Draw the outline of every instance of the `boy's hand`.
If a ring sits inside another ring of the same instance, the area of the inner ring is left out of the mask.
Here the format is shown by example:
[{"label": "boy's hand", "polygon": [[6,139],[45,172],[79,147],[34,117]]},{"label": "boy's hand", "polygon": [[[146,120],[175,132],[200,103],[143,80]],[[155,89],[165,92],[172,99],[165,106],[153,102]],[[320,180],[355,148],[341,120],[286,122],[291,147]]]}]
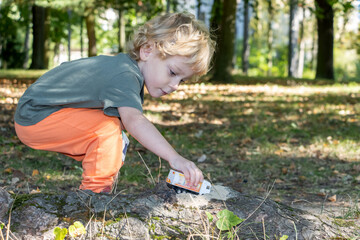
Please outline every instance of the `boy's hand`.
[{"label": "boy's hand", "polygon": [[170,166],[175,170],[177,170],[183,173],[184,173],[185,178],[187,183],[191,186],[196,186],[201,182],[205,179],[204,178],[202,172],[193,162],[186,159],[181,156],[180,156],[175,159],[169,161]]}]

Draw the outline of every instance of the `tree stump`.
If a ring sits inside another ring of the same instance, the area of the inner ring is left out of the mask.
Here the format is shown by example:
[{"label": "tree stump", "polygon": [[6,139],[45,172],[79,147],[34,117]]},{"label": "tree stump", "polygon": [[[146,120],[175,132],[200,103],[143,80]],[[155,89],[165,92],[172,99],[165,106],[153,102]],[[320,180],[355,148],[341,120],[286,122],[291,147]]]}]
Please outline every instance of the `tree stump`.
[{"label": "tree stump", "polygon": [[[86,229],[86,233],[77,239],[218,239],[235,237],[232,239],[265,239],[279,239],[286,234],[289,239],[329,239],[356,233],[356,229],[349,228],[341,229],[333,223],[333,220],[324,216],[317,216],[302,210],[292,208],[268,199],[245,195],[226,187],[215,185],[210,194],[200,196],[189,193],[177,194],[164,183],[159,183],[153,190],[136,195],[120,195],[96,194],[90,191],[67,192],[56,194],[35,194],[18,196],[13,205],[6,191],[0,191],[1,215],[1,220],[6,226],[11,212],[11,228],[10,239],[54,239],[53,231],[55,227],[67,228],[76,221],[82,222]],[[216,226],[216,214],[227,208],[244,221],[229,231],[220,231]],[[210,222],[208,217],[210,213],[215,218]],[[6,228],[2,230],[5,237]]]}]

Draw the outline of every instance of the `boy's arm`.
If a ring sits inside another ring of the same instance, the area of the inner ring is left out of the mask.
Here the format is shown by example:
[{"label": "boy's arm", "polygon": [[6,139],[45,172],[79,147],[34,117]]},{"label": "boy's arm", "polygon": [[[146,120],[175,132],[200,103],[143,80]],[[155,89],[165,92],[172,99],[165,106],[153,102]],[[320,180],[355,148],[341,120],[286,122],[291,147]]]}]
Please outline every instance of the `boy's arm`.
[{"label": "boy's arm", "polygon": [[194,163],[184,158],[175,151],[174,149],[167,141],[150,121],[137,109],[129,107],[119,107],[118,109],[121,119],[122,123],[127,131],[138,141],[146,148],[167,161],[168,161],[171,167],[184,173],[186,179],[191,185],[197,186],[199,182],[203,181],[203,175],[200,169],[198,169]]}]

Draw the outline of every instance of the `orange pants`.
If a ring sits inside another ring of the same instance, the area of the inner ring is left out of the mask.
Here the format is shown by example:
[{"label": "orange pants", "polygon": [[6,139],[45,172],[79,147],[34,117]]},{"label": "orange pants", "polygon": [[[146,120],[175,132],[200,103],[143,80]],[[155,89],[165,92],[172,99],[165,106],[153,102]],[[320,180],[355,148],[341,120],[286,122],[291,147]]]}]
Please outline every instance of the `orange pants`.
[{"label": "orange pants", "polygon": [[45,150],[59,152],[71,157],[78,161],[82,161],[83,171],[81,189],[87,189],[97,193],[102,191],[107,192],[111,191],[112,186],[116,178],[117,174],[123,163],[122,158],[122,144],[121,123],[118,117],[110,117],[104,114],[102,110],[94,109],[83,109],[65,108],[52,114],[43,120],[36,124],[31,126],[21,126],[15,122],[15,130],[20,140],[25,144],[35,149]]}]

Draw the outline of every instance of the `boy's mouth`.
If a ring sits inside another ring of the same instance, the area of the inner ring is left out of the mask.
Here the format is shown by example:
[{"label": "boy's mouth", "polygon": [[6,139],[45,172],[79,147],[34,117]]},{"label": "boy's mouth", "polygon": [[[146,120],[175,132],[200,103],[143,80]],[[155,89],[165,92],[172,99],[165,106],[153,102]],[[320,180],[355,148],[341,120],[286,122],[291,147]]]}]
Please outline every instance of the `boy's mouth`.
[{"label": "boy's mouth", "polygon": [[162,95],[167,95],[168,93],[164,91],[161,89]]}]

